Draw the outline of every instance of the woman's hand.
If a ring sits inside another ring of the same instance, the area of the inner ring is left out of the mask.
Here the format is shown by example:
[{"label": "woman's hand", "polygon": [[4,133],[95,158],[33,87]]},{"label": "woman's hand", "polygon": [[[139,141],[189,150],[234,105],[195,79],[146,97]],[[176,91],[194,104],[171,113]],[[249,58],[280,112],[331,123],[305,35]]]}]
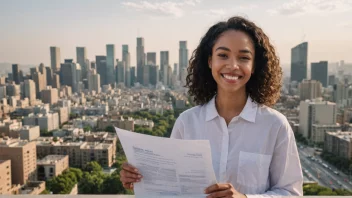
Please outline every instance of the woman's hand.
[{"label": "woman's hand", "polygon": [[122,169],[120,172],[120,180],[122,183],[124,188],[127,189],[133,189],[133,183],[140,182],[140,179],[143,177],[135,167],[131,165],[126,162],[122,164]]},{"label": "woman's hand", "polygon": [[227,183],[223,184],[215,184],[210,186],[205,190],[205,194],[210,194],[206,197],[209,198],[246,198],[246,196],[245,195],[240,193],[233,187],[231,183]]}]

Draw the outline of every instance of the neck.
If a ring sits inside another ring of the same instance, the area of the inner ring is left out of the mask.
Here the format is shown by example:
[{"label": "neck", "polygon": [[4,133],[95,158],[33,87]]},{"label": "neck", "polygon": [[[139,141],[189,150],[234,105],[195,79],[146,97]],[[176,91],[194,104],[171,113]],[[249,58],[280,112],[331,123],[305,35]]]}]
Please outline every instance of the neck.
[{"label": "neck", "polygon": [[218,92],[216,98],[216,107],[218,112],[220,116],[224,118],[227,123],[228,124],[231,120],[234,117],[239,115],[243,109],[246,103],[247,99],[247,95],[245,91],[241,91],[232,93],[225,92],[218,88]]}]

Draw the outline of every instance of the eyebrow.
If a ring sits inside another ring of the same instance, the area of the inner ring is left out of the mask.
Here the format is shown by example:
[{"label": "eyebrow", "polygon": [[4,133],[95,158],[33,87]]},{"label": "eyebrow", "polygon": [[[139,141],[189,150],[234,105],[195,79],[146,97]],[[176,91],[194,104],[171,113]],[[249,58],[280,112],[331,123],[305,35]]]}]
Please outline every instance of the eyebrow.
[{"label": "eyebrow", "polygon": [[[225,47],[219,47],[214,51],[220,50],[230,51],[229,52],[231,51],[229,48]],[[246,49],[241,49],[243,50],[239,50],[239,52],[244,53],[248,53],[252,55],[253,55],[251,51]]]}]

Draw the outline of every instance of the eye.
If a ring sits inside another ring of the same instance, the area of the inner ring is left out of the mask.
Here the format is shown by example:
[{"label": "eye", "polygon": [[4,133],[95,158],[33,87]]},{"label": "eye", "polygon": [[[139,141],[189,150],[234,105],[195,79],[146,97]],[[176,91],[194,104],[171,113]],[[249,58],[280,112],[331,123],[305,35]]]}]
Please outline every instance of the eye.
[{"label": "eye", "polygon": [[240,57],[241,60],[244,60],[247,61],[251,59],[248,57]]},{"label": "eye", "polygon": [[218,54],[218,56],[222,58],[227,58],[227,55],[222,53]]}]

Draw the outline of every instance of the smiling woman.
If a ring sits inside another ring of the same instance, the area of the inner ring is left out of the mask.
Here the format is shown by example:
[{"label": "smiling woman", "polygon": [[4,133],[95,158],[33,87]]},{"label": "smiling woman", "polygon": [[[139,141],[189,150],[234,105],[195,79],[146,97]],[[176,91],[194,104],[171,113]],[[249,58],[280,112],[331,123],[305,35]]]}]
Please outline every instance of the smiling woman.
[{"label": "smiling woman", "polygon": [[[262,30],[253,23],[241,17],[233,17],[227,21],[218,23],[211,27],[202,39],[192,56],[188,70],[187,85],[190,94],[199,105],[182,113],[176,121],[170,138],[194,140],[209,140],[211,146],[213,166],[218,183],[204,189],[208,197],[239,197],[266,196],[270,195],[277,196],[303,196],[302,186],[303,182],[302,172],[294,136],[291,128],[286,118],[280,113],[269,107],[275,103],[280,93],[282,72],[274,48],[270,43],[269,39]],[[121,178],[126,188],[132,188],[134,182],[139,182],[143,176],[134,168],[126,163],[121,173]]]}]

